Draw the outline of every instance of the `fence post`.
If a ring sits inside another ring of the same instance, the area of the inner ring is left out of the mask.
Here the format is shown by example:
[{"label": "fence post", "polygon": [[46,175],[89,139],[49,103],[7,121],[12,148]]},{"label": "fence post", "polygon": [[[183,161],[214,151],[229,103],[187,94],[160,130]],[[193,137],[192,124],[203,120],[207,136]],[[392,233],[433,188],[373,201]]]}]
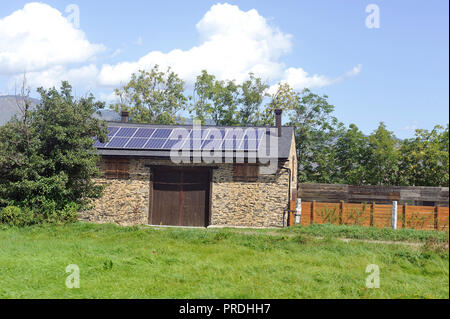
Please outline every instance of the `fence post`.
[{"label": "fence post", "polygon": [[342,225],[343,223],[344,207],[344,201],[341,200],[340,203],[339,219],[339,224]]},{"label": "fence post", "polygon": [[407,207],[407,203],[405,202],[403,206],[402,217],[402,228],[406,228],[406,217]]},{"label": "fence post", "polygon": [[295,219],[295,224],[300,224],[301,222],[301,207],[302,203],[301,202],[301,198],[297,198],[296,214]]},{"label": "fence post", "polygon": [[439,230],[439,205],[435,205],[434,212],[434,226],[435,230]]},{"label": "fence post", "polygon": [[374,225],[374,220],[375,204],[376,206],[375,202],[372,202],[370,213],[370,227],[373,227]]},{"label": "fence post", "polygon": [[397,201],[393,201],[392,204],[392,229],[397,229]]},{"label": "fence post", "polygon": [[310,224],[313,224],[314,222],[314,218],[315,210],[316,202],[317,201],[313,200],[311,210]]}]

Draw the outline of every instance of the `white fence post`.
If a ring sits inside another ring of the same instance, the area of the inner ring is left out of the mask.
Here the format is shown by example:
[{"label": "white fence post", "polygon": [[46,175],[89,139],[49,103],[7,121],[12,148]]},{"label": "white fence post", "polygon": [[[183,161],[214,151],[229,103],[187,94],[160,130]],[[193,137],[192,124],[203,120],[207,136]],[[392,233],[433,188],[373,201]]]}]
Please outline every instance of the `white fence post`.
[{"label": "white fence post", "polygon": [[300,224],[301,218],[301,198],[297,198],[296,209],[295,224]]},{"label": "white fence post", "polygon": [[393,201],[392,204],[392,229],[397,229],[397,201]]}]

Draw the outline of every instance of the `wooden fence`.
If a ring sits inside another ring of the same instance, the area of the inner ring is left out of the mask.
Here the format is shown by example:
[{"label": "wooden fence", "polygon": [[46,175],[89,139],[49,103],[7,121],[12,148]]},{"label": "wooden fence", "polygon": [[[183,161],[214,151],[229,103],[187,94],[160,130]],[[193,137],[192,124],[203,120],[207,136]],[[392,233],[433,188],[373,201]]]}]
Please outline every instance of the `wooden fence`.
[{"label": "wooden fence", "polygon": [[[437,206],[411,206],[407,204],[401,205],[397,205],[396,211],[393,207],[394,204],[389,205],[385,204],[346,203],[342,201],[339,203],[328,203],[312,201],[313,202],[301,202],[301,209],[297,209],[297,215],[300,215],[300,225],[320,224],[324,224],[328,223],[333,224],[356,225],[381,228],[385,227],[401,229],[402,228],[448,231],[449,227],[449,208]],[[291,205],[292,216],[289,217],[289,226],[295,223],[294,209],[295,205]],[[396,227],[393,227],[393,220],[394,210],[396,215]]]},{"label": "wooden fence", "polygon": [[374,202],[378,204],[391,204],[393,200],[400,204],[404,204],[420,206],[449,206],[449,187],[397,186],[387,186],[365,185],[359,186],[335,184],[319,184],[299,183],[297,191],[297,196],[303,200],[310,202],[314,200],[318,202],[330,203],[333,202],[338,203],[342,200],[348,203],[361,203],[363,202],[370,203]]}]

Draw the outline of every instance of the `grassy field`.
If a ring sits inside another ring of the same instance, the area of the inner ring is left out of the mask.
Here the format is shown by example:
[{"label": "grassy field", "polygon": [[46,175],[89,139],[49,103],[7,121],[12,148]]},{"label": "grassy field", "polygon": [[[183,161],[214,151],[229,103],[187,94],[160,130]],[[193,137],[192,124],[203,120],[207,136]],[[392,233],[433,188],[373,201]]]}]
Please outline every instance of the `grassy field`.
[{"label": "grassy field", "polygon": [[[323,225],[275,230],[213,229],[182,229],[176,228],[154,229],[146,227],[124,227],[79,223],[70,225],[19,228],[0,227],[0,298],[449,298],[449,270],[448,233],[406,230],[393,231],[354,227]],[[368,289],[365,285],[367,264],[377,264],[380,270],[380,289]],[[66,267],[71,263],[80,267],[80,289],[66,289]],[[417,246],[402,244],[370,243],[360,239],[409,241],[424,243]],[[340,237],[355,238],[360,240],[343,242]]]}]

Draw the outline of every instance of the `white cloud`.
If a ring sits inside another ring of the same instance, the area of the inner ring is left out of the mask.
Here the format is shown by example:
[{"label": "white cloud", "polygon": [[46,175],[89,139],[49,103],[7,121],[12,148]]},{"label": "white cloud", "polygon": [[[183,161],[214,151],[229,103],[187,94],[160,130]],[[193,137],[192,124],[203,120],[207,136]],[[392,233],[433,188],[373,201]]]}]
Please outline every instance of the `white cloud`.
[{"label": "white cloud", "polygon": [[[33,87],[39,87],[41,86],[46,88],[53,87],[59,87],[62,80],[66,80],[73,86],[84,88],[89,90],[97,85],[97,76],[99,72],[97,66],[93,64],[89,64],[81,67],[68,69],[63,66],[55,66],[43,71],[29,72],[26,73],[27,83]],[[20,77],[16,77],[14,81],[20,80]]]},{"label": "white cloud", "polygon": [[[282,80],[280,82],[284,83],[288,83],[293,89],[297,90],[301,90],[305,88],[315,88],[322,87],[341,82],[343,80],[347,77],[357,76],[361,71],[363,65],[359,64],[343,75],[336,77],[332,78],[327,76],[314,74],[315,75],[309,75],[304,69],[300,68],[294,68],[292,67],[285,70]],[[277,84],[270,87],[269,92],[271,93],[275,93],[279,85]]]},{"label": "white cloud", "polygon": [[197,24],[196,28],[203,43],[188,50],[175,49],[167,53],[152,51],[136,61],[118,63],[114,65],[103,64],[98,80],[101,85],[114,87],[126,83],[132,74],[140,69],[149,69],[157,63],[163,70],[169,66],[185,80],[188,84],[192,84],[203,69],[214,75],[219,79],[233,79],[240,83],[252,72],[271,83],[280,80],[288,83],[296,89],[320,87],[341,81],[344,77],[357,75],[361,69],[360,64],[342,76],[335,78],[315,74],[311,76],[301,68],[288,68],[280,61],[281,57],[291,52],[292,46],[291,35],[281,32],[277,27],[269,25],[266,19],[254,9],[244,12],[238,6],[226,4],[214,4]]},{"label": "white cloud", "polygon": [[245,12],[240,10],[237,6],[226,4],[217,4],[212,7],[197,24],[196,28],[203,43],[188,50],[175,49],[167,53],[152,51],[138,60],[131,62],[124,62],[113,65],[106,64],[102,67],[99,79],[102,85],[116,86],[128,80],[131,74],[139,69],[148,69],[156,63],[164,69],[169,66],[188,82],[193,82],[196,76],[204,69],[222,79],[233,79],[241,81],[251,72],[268,79],[276,78],[281,74],[284,68],[283,63],[279,62],[279,58],[292,50],[291,35],[285,34],[275,27],[268,24],[267,20],[254,9]]},{"label": "white cloud", "polygon": [[[200,44],[187,50],[175,49],[169,52],[151,51],[134,61],[124,61],[114,64],[95,65],[93,60],[99,58],[98,53],[106,50],[102,44],[93,44],[88,41],[83,31],[77,29],[57,10],[45,4],[39,3],[29,3],[22,9],[0,20],[0,75],[10,73],[21,74],[26,70],[29,83],[34,86],[59,86],[61,80],[67,80],[75,86],[92,89],[119,87],[127,82],[132,74],[140,69],[150,69],[157,63],[163,71],[169,66],[190,86],[204,69],[218,78],[243,81],[251,71],[271,84],[281,81],[287,82],[295,89],[321,87],[342,81],[346,77],[359,75],[362,65],[358,65],[343,75],[334,78],[324,75],[316,74],[310,75],[301,67],[287,67],[280,59],[292,51],[292,36],[272,25],[254,9],[247,11],[240,10],[238,6],[226,4],[214,4],[196,25],[196,29],[200,37]],[[123,49],[117,49],[105,58],[111,58],[121,54]],[[143,44],[140,36],[135,44]],[[102,93],[104,97],[113,98],[108,93]],[[70,65],[73,63],[81,63],[82,67]]]},{"label": "white cloud", "polygon": [[85,62],[106,48],[102,45],[89,43],[83,31],[76,28],[57,10],[46,4],[34,2],[26,4],[23,8],[0,20],[0,74],[8,74],[27,71],[28,72],[50,69],[55,66],[68,64]]},{"label": "white cloud", "polygon": [[346,76],[354,76],[358,75],[361,71],[362,70],[362,66],[363,65],[359,64],[356,66],[351,70],[346,73]]},{"label": "white cloud", "polygon": [[419,128],[419,122],[416,120],[413,121],[408,125],[405,126],[401,129],[406,131],[410,131],[414,132],[417,129]]}]

